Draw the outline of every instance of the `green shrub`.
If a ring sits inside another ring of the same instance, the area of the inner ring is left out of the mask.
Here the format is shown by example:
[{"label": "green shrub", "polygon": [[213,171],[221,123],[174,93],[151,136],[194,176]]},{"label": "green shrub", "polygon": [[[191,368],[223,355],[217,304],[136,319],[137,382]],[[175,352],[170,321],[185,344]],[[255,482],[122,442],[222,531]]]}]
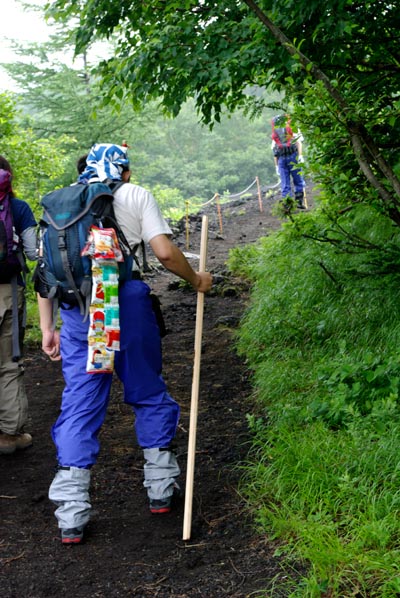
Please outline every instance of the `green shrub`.
[{"label": "green shrub", "polygon": [[252,280],[250,303],[235,340],[238,350],[246,359],[253,378],[257,403],[247,419],[253,436],[253,448],[245,465],[242,489],[261,531],[278,540],[291,579],[290,568],[294,558],[304,565],[307,573],[292,585],[290,596],[294,598],[315,597],[346,598],[351,596],[395,598],[400,588],[400,409],[399,392],[400,370],[400,304],[398,297],[400,262],[397,232],[389,222],[368,208],[362,208],[344,216],[335,229],[329,214],[320,210],[296,216],[278,232],[252,246],[230,252],[229,266],[234,272]]}]

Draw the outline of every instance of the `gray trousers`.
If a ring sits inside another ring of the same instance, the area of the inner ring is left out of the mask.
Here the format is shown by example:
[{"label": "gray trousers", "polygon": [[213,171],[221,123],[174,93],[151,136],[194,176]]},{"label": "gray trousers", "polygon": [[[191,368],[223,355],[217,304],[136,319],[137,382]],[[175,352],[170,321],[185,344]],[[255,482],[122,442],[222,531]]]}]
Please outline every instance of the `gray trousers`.
[{"label": "gray trousers", "polygon": [[[0,284],[0,431],[7,434],[13,435],[20,432],[26,422],[28,414],[28,404],[23,377],[24,371],[21,360],[17,362],[12,360],[13,352],[12,327],[12,291],[11,284]],[[25,302],[24,288],[18,287],[18,311],[20,327],[20,343],[22,346],[24,306]]]},{"label": "gray trousers", "polygon": [[[83,527],[87,524],[90,518],[91,506],[89,493],[90,481],[90,470],[76,467],[70,467],[58,470],[49,489],[49,498],[57,507],[55,513],[59,528],[64,529]],[[144,471],[144,486],[147,490],[149,498],[158,499],[165,498],[172,495],[175,481],[181,472],[175,456],[171,451],[154,448],[143,450],[145,460]]]}]

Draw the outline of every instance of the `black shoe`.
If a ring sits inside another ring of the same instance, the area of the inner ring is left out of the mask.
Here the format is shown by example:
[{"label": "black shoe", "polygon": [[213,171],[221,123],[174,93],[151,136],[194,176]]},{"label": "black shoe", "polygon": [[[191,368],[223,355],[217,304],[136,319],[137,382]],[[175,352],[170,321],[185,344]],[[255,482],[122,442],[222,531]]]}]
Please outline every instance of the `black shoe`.
[{"label": "black shoe", "polygon": [[168,513],[172,510],[175,505],[176,501],[182,496],[182,492],[178,484],[174,483],[173,494],[168,497],[161,499],[150,499],[149,505],[151,513],[156,514],[163,514]]},{"label": "black shoe", "polygon": [[66,545],[71,544],[78,544],[83,542],[84,527],[76,527],[78,528],[61,529],[61,542]]},{"label": "black shoe", "polygon": [[304,193],[302,192],[296,192],[295,195],[295,199],[297,203],[297,207],[300,209],[306,209],[306,207],[304,203]]}]

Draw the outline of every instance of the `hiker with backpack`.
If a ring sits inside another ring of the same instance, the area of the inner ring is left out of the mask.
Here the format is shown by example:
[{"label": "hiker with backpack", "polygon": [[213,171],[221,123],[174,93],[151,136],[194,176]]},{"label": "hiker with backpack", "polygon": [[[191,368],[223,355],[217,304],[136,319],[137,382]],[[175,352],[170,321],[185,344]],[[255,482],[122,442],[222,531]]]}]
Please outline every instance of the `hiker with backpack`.
[{"label": "hiker with backpack", "polygon": [[[90,189],[92,185],[107,183],[113,191],[114,198],[112,204],[116,222],[115,230],[122,229],[116,236],[125,240],[134,256],[129,277],[119,283],[118,298],[114,297],[114,315],[119,315],[120,351],[116,350],[114,356],[114,368],[124,387],[124,401],[131,406],[135,415],[136,438],[144,453],[144,486],[147,490],[150,512],[156,514],[168,513],[179,490],[177,479],[181,471],[171,445],[175,436],[179,415],[179,407],[169,394],[162,376],[161,338],[149,287],[142,278],[140,259],[142,242],[149,244],[158,260],[170,271],[191,284],[197,292],[208,292],[212,284],[211,274],[207,272],[195,272],[180,250],[171,240],[171,231],[151,193],[139,186],[130,183],[129,159],[126,146],[107,144],[95,144],[88,153],[86,167],[72,188]],[[38,284],[43,351],[53,360],[61,359],[65,384],[62,398],[61,413],[52,429],[52,437],[57,449],[58,469],[49,490],[49,497],[57,507],[55,512],[63,544],[80,544],[90,517],[90,469],[96,462],[99,451],[98,435],[106,414],[112,379],[111,373],[88,373],[92,364],[88,358],[88,333],[99,330],[107,320],[97,306],[86,320],[78,306],[72,307],[61,300],[60,312],[62,323],[60,334],[54,327],[54,298],[47,297]],[[101,302],[107,293],[95,284],[91,296]],[[93,363],[97,368],[102,350],[96,347]]]},{"label": "hiker with backpack", "polygon": [[295,135],[291,127],[289,115],[277,115],[272,118],[272,148],[277,175],[280,179],[282,200],[285,208],[290,209],[292,201],[292,181],[294,188],[294,199],[299,209],[306,209],[304,192],[305,186],[305,182],[301,172],[300,164],[304,161],[302,153],[302,137],[300,131]]},{"label": "hiker with backpack", "polygon": [[24,431],[28,416],[28,402],[25,388],[23,364],[21,358],[26,316],[25,301],[25,274],[27,270],[25,255],[31,260],[36,260],[36,221],[28,203],[15,197],[12,187],[12,169],[8,161],[4,156],[0,156],[0,454],[12,454],[17,450],[26,449],[32,445],[32,436]]}]

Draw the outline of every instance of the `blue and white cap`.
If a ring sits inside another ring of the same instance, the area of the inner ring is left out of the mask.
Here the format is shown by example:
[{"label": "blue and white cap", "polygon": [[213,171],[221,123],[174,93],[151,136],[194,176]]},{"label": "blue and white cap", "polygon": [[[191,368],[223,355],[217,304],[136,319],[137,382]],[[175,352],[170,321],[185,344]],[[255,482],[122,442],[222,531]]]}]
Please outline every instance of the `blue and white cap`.
[{"label": "blue and white cap", "polygon": [[123,170],[129,169],[129,161],[127,153],[127,147],[111,144],[94,144],[91,149],[86,160],[87,166],[78,179],[79,182],[85,183],[89,182],[91,178],[97,178],[102,182],[107,179],[116,180],[121,180]]}]

